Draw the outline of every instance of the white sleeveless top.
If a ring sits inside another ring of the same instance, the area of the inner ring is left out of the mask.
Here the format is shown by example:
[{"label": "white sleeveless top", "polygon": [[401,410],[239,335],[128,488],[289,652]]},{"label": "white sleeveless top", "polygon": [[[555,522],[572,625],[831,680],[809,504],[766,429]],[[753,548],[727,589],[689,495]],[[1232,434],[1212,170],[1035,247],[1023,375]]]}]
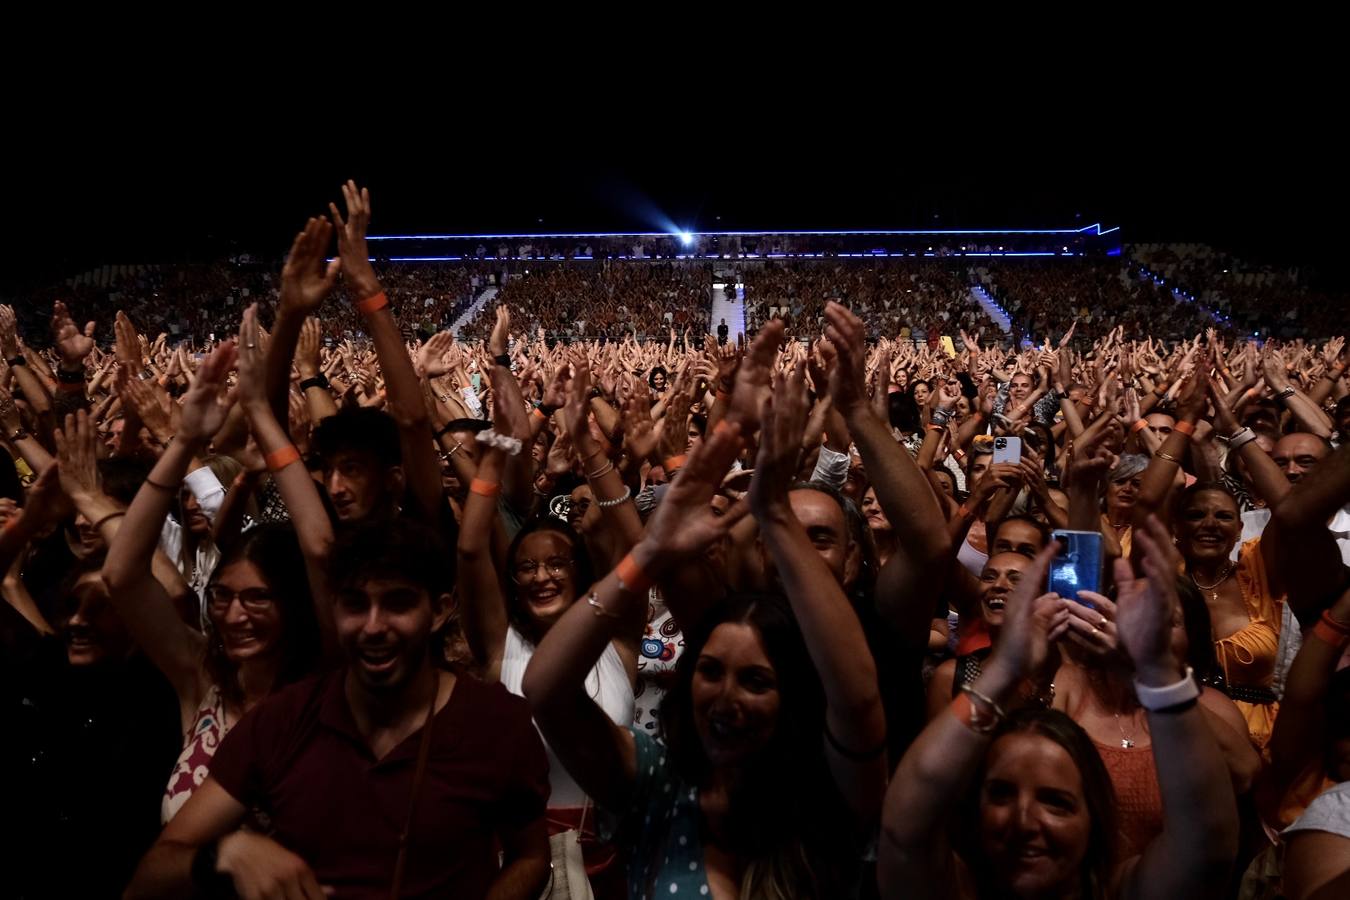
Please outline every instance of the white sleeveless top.
[{"label": "white sleeveless top", "polygon": [[[586,691],[616,725],[627,728],[633,724],[635,701],[633,689],[622,660],[611,642],[586,677]],[[522,686],[524,673],[536,647],[510,626],[506,638],[500,677],[501,684],[511,693],[523,697]],[[551,790],[548,807],[556,809],[582,807],[586,802],[586,795],[562,766],[546,740],[543,740],[549,763],[549,774]]]}]

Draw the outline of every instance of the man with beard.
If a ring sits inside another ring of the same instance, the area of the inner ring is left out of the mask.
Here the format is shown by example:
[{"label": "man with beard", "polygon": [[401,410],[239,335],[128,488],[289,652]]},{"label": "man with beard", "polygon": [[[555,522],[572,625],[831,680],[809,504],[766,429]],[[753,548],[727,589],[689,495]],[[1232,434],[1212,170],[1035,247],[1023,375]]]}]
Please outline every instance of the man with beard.
[{"label": "man with beard", "polygon": [[[347,663],[342,669],[298,683],[265,700],[234,728],[214,756],[211,775],[172,821],[141,864],[127,897],[166,897],[230,887],[242,898],[280,891],[287,896],[322,898],[326,889],[344,895],[536,897],[549,875],[549,849],[543,812],[548,788],[546,758],[524,701],[495,686],[435,666],[434,639],[451,614],[453,575],[443,564],[450,556],[429,528],[401,519],[348,529],[333,547],[329,572],[338,639]],[[274,827],[271,837],[238,829],[250,806],[265,811]]]}]

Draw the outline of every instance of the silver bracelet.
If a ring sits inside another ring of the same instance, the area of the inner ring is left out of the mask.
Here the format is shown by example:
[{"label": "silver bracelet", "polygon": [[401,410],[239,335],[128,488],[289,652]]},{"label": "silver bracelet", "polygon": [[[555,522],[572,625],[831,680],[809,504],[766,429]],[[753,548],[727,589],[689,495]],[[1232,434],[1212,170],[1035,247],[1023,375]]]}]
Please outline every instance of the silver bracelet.
[{"label": "silver bracelet", "polygon": [[631,499],[631,487],[625,486],[623,495],[613,499],[607,500],[603,500],[596,498],[595,502],[597,507],[604,508],[609,508],[617,506]]},{"label": "silver bracelet", "polygon": [[1233,435],[1229,439],[1229,448],[1230,452],[1235,453],[1247,444],[1257,439],[1257,436],[1250,427],[1245,427]]}]

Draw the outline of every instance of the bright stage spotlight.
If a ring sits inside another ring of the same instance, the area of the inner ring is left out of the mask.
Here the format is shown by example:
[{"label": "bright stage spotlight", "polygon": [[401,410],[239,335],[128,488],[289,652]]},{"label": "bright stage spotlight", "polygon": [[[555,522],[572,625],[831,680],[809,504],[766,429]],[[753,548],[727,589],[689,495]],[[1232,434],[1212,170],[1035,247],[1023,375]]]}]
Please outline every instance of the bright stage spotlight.
[{"label": "bright stage spotlight", "polygon": [[688,246],[692,245],[694,241],[693,235],[687,231],[681,231],[677,233],[677,235],[683,245]]}]

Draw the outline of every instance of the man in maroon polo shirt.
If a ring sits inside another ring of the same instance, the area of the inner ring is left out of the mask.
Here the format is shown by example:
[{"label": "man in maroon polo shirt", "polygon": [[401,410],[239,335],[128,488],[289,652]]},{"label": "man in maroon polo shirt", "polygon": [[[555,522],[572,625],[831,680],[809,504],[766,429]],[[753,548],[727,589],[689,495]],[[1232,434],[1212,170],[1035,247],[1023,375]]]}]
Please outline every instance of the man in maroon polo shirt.
[{"label": "man in maroon polo shirt", "polygon": [[[344,668],[286,688],[257,706],[233,728],[213,758],[211,772],[143,860],[126,895],[130,897],[182,897],[196,890],[213,897],[229,886],[242,898],[390,897],[399,870],[399,897],[536,898],[549,877],[549,849],[544,813],[548,792],[547,761],[524,700],[433,664],[433,635],[449,617],[453,578],[445,563],[453,558],[428,528],[404,519],[357,527],[340,536],[331,554],[330,576],[338,638],[347,662]],[[271,836],[237,830],[250,809],[258,809],[272,825]]]}]

